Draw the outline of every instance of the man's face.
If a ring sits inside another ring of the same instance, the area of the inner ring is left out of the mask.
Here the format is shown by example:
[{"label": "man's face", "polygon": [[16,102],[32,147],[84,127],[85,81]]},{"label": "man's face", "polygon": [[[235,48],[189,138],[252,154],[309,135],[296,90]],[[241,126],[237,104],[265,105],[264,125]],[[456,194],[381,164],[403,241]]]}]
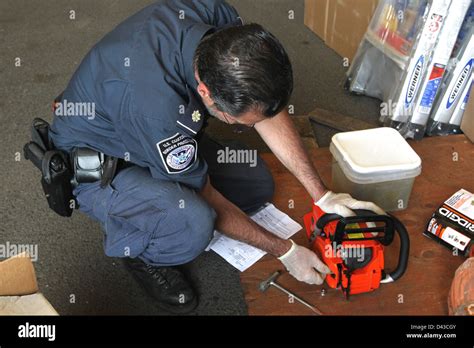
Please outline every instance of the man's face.
[{"label": "man's face", "polygon": [[205,84],[201,81],[196,72],[195,76],[198,83],[197,90],[202,99],[203,103],[210,115],[216,118],[225,123],[232,124],[237,124],[244,125],[249,127],[253,127],[257,123],[267,118],[259,113],[250,111],[236,117],[223,112],[218,110],[214,102],[210,96],[209,90]]}]

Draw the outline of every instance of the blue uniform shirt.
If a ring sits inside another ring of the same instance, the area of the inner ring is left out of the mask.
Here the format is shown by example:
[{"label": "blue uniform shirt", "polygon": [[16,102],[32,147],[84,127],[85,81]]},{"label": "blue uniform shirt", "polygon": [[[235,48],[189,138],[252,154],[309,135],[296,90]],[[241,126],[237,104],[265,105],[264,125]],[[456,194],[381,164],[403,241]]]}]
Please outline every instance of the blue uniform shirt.
[{"label": "blue uniform shirt", "polygon": [[206,33],[229,26],[241,24],[241,19],[234,8],[222,0],[164,0],[155,3],[140,11],[120,24],[91,49],[73,76],[64,93],[56,111],[50,134],[55,146],[68,152],[74,147],[88,147],[119,158],[124,158],[137,165],[149,168],[152,177],[179,182],[196,189],[203,188],[207,175],[207,164],[199,155],[197,142],[195,138],[202,128],[207,112],[196,90],[197,84],[194,76],[193,57],[199,43]]}]

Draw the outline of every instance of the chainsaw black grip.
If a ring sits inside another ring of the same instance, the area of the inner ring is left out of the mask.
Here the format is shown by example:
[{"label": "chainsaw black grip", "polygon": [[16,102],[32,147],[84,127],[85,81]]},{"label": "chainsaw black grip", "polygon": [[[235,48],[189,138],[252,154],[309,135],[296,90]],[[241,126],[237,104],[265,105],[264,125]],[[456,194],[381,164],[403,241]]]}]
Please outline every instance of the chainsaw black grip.
[{"label": "chainsaw black grip", "polygon": [[321,230],[323,230],[325,226],[329,223],[333,221],[338,221],[342,219],[343,219],[343,217],[337,214],[331,213],[332,214],[327,214],[327,213],[323,215],[316,221],[316,227],[320,229]]},{"label": "chainsaw black grip", "polygon": [[410,242],[408,233],[404,225],[394,216],[390,214],[389,216],[392,218],[396,232],[398,233],[400,240],[400,247],[399,260],[396,269],[387,275],[389,277],[394,281],[402,277],[406,270],[408,265],[409,252],[410,246]]}]

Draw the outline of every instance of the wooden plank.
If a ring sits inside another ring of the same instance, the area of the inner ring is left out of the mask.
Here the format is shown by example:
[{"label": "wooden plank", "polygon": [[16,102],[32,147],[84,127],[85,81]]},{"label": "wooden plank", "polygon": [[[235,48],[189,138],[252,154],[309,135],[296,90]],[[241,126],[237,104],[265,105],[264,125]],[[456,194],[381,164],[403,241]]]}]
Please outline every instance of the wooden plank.
[{"label": "wooden plank", "polygon": [[378,127],[376,125],[351,117],[334,112],[330,111],[324,109],[316,108],[309,115],[309,119],[311,122],[325,126],[341,132],[352,131],[368,129]]},{"label": "wooden plank", "polygon": [[[423,160],[422,174],[416,179],[408,208],[395,214],[405,225],[409,231],[411,242],[410,258],[407,273],[397,282],[390,284],[383,284],[375,292],[353,296],[349,301],[345,300],[340,290],[328,289],[326,285],[318,286],[300,283],[286,272],[277,280],[283,285],[316,306],[324,313],[330,315],[448,315],[447,298],[454,272],[463,261],[461,257],[452,255],[451,251],[423,236],[422,233],[429,218],[438,205],[461,187],[474,193],[474,181],[472,175],[474,168],[474,146],[462,135],[456,136],[428,138],[420,142],[410,143]],[[240,275],[250,315],[311,315],[311,311],[296,302],[290,303],[287,296],[272,287],[264,295],[258,291],[258,283],[276,270],[284,270],[283,264],[269,255]],[[295,178],[270,153],[262,156],[272,169],[276,183],[275,205],[303,225],[302,218],[311,208],[311,201],[309,196]],[[330,184],[331,164],[331,156],[327,148],[319,148],[312,153],[312,159],[325,183]],[[387,249],[386,256],[387,270],[394,269],[398,252],[398,240]],[[303,245],[308,245],[304,231],[299,231],[293,240]],[[321,288],[327,289],[325,296],[321,296]],[[294,208],[290,207],[293,200]]]},{"label": "wooden plank", "polygon": [[339,132],[355,131],[368,129],[377,127],[377,124],[373,124],[351,117],[331,111],[323,109],[317,108],[310,112],[307,117],[317,143],[319,147],[329,146],[329,144],[333,135]]},{"label": "wooden plank", "polygon": [[[251,129],[236,125],[228,125],[214,118],[210,118],[206,131],[209,134],[217,140],[236,140],[246,145],[252,149],[257,149],[261,153],[271,152],[269,148],[259,136],[255,129]],[[311,124],[307,115],[297,116],[291,116],[291,117],[303,141],[303,143],[307,151],[311,151],[318,147],[312,129]],[[244,131],[240,133],[236,132],[238,127]]]}]

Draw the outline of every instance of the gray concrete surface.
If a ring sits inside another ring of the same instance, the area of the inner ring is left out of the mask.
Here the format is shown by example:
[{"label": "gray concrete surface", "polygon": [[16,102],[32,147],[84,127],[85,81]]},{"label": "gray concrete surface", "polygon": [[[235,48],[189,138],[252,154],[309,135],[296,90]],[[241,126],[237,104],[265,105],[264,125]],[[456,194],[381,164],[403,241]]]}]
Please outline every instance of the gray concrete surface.
[{"label": "gray concrete surface", "polygon": [[[76,67],[91,46],[123,19],[153,1],[147,0],[1,0],[0,5],[0,132],[1,160],[0,183],[2,190],[0,197],[0,243],[39,245],[39,259],[35,264],[40,288],[60,314],[166,314],[159,310],[122,267],[120,260],[108,258],[102,252],[102,233],[99,225],[79,213],[68,219],[58,217],[48,209],[40,187],[38,173],[29,162],[18,156],[29,136],[29,126],[34,116],[51,120],[50,109],[52,100],[65,86]],[[272,31],[285,45],[291,57],[295,73],[295,91],[291,102],[295,107],[295,114],[303,114],[318,106],[376,123],[378,102],[365,98],[348,96],[343,90],[344,74],[341,59],[303,25],[303,0],[232,0],[233,4],[247,22],[258,22]],[[246,314],[246,308],[236,271],[213,253],[207,253],[187,267],[201,295],[201,304],[194,314]],[[288,20],[288,10],[294,10],[295,20]],[[75,20],[69,19],[70,10],[75,10]],[[21,66],[15,67],[16,57],[21,58]]]}]

